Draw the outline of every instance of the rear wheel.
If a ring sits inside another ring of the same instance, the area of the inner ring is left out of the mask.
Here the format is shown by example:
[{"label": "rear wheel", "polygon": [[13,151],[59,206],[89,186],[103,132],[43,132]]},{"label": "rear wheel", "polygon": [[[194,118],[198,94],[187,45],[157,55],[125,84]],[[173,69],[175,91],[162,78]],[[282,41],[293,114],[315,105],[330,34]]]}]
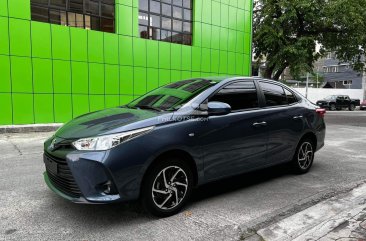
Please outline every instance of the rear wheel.
[{"label": "rear wheel", "polygon": [[306,138],[301,140],[296,150],[296,152],[291,163],[293,168],[296,173],[301,174],[307,173],[310,169],[313,163],[315,150],[313,141],[309,138]]},{"label": "rear wheel", "polygon": [[185,160],[178,158],[165,158],[152,167],[144,180],[142,188],[142,198],[141,200],[144,207],[148,212],[156,216],[165,217],[178,213],[185,204],[191,195],[193,183],[193,175],[192,171]]},{"label": "rear wheel", "polygon": [[331,111],[335,111],[336,109],[336,105],[334,104],[330,104],[330,109]]},{"label": "rear wheel", "polygon": [[354,104],[350,104],[349,109],[350,111],[354,111],[355,109],[355,105]]}]

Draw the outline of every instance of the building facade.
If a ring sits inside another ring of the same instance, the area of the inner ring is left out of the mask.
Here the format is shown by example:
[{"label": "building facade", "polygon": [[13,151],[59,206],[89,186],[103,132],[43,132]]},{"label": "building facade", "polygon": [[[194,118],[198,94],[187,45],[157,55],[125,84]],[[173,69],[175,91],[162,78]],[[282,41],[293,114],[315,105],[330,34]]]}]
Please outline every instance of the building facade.
[{"label": "building facade", "polygon": [[328,56],[318,61],[323,65],[318,69],[321,71],[324,78],[324,88],[347,89],[363,89],[363,78],[364,78],[363,74],[353,70],[351,63],[340,63],[336,56],[332,51],[326,55]]},{"label": "building facade", "polygon": [[0,125],[65,122],[84,113],[125,104],[137,97],[155,88],[177,80],[198,77],[222,75],[250,75],[251,49],[252,0],[22,0],[0,0]]}]

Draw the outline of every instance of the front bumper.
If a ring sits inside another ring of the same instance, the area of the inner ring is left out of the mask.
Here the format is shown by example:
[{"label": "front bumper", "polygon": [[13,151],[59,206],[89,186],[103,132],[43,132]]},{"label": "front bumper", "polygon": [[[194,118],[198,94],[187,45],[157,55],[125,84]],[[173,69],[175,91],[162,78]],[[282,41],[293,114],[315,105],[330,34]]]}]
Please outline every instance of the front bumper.
[{"label": "front bumper", "polygon": [[[121,201],[121,197],[115,187],[113,178],[110,174],[108,168],[99,161],[103,160],[104,153],[83,153],[66,155],[65,159],[58,158],[45,152],[44,157],[44,161],[46,168],[44,175],[45,182],[50,189],[60,196],[70,201],[77,203],[107,203]],[[114,192],[109,194],[105,192],[105,183],[109,183],[113,188]],[[88,154],[91,158],[87,158]]]},{"label": "front bumper", "polygon": [[55,193],[65,199],[75,203],[88,203],[88,201],[83,197],[73,197],[66,194],[58,189],[54,185],[50,180],[49,176],[48,176],[47,172],[44,172],[44,178],[45,182],[50,189]]}]

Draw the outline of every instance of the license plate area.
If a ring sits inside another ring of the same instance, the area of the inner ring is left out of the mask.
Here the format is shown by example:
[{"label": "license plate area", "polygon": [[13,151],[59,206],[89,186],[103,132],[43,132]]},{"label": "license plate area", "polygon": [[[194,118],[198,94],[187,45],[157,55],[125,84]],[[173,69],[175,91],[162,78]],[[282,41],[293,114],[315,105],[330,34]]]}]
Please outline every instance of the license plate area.
[{"label": "license plate area", "polygon": [[54,161],[48,157],[46,156],[44,156],[44,162],[47,170],[54,174],[58,174],[58,164]]}]

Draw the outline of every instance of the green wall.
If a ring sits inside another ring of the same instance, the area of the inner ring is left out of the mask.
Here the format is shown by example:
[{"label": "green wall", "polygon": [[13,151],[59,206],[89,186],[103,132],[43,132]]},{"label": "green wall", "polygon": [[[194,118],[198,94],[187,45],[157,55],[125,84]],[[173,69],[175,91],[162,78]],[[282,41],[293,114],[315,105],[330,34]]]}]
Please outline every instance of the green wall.
[{"label": "green wall", "polygon": [[251,30],[252,0],[193,0],[193,45],[189,46],[142,39],[138,37],[138,0],[116,0],[116,34],[106,33],[38,22],[30,21],[30,0],[0,0],[0,125],[64,122],[84,113],[124,104],[152,89],[170,82],[193,77],[223,75],[249,75],[251,55]]}]

